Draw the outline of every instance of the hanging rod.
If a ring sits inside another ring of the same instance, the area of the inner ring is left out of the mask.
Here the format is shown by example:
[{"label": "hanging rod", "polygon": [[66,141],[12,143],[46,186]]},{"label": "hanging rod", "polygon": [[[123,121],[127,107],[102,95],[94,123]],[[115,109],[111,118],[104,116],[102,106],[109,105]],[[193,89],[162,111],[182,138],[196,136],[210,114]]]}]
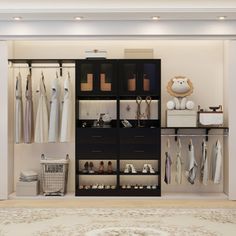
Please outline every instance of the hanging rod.
[{"label": "hanging rod", "polygon": [[161,134],[161,136],[176,137],[190,137],[188,136],[192,137],[196,137],[209,136],[228,136],[228,134],[206,134],[208,135],[204,134]]},{"label": "hanging rod", "polygon": [[61,69],[68,68],[75,68],[75,66],[29,66],[31,67],[25,66],[11,66],[8,68],[17,69],[22,69],[20,68],[25,69],[31,69],[29,68],[34,69],[38,69],[36,68],[40,69],[44,69],[45,67],[45,69],[49,68],[58,69],[63,68]]}]

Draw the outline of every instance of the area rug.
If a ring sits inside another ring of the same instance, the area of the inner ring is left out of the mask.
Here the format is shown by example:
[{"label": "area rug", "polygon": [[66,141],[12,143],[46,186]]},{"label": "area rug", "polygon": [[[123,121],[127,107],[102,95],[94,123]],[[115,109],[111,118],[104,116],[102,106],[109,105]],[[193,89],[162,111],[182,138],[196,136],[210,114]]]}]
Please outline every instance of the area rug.
[{"label": "area rug", "polygon": [[0,208],[0,236],[160,236],[213,236],[217,235],[236,236],[236,209],[203,209],[195,208],[191,209],[175,208],[134,208],[130,209],[112,208],[50,208]]}]

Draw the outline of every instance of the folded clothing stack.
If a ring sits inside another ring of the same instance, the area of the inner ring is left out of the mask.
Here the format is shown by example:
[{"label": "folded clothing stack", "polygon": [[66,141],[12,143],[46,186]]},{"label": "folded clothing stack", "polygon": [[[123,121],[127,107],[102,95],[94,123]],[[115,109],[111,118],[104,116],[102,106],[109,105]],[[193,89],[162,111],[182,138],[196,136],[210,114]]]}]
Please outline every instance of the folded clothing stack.
[{"label": "folded clothing stack", "polygon": [[38,180],[38,176],[37,172],[33,171],[21,171],[19,180],[23,182],[31,182],[36,181]]}]

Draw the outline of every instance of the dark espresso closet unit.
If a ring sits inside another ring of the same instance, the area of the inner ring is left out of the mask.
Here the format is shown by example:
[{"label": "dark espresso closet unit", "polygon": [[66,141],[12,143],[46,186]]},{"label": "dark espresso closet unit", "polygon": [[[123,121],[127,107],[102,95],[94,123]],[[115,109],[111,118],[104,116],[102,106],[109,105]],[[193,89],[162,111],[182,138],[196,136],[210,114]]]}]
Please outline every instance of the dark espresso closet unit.
[{"label": "dark espresso closet unit", "polygon": [[161,144],[160,131],[161,105],[161,61],[158,59],[137,59],[133,60],[125,59],[118,60],[102,59],[87,59],[76,61],[76,196],[161,196]]}]

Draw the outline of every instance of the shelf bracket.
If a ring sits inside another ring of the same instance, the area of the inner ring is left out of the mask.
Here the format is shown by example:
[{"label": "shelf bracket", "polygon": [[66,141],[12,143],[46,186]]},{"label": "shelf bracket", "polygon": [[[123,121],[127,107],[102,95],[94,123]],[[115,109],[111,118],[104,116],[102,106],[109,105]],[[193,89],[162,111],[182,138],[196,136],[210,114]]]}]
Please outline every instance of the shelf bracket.
[{"label": "shelf bracket", "polygon": [[178,136],[177,138],[179,128],[175,128],[175,139],[176,143],[178,139]]},{"label": "shelf bracket", "polygon": [[27,62],[29,69],[30,76],[32,73],[32,62],[33,61],[29,60]]},{"label": "shelf bracket", "polygon": [[62,78],[63,73],[62,62],[62,60],[59,60],[58,63],[59,63],[60,71],[60,75]]}]

